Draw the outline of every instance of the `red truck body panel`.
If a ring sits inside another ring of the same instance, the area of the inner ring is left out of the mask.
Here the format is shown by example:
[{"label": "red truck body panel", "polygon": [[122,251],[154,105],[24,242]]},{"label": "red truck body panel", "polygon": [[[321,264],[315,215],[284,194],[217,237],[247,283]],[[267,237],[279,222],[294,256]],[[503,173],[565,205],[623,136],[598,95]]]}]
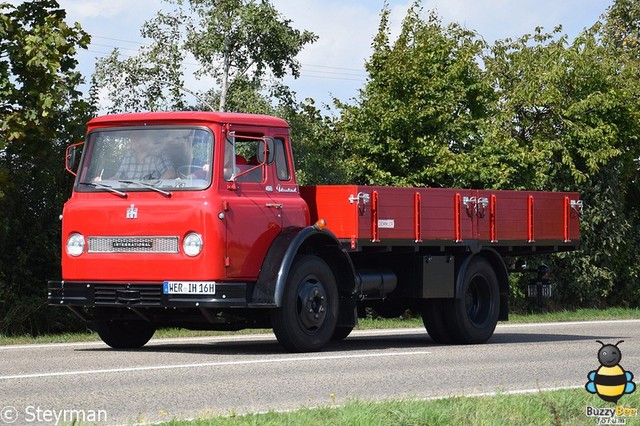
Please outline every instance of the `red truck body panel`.
[{"label": "red truck body panel", "polygon": [[[359,245],[377,243],[385,245],[394,244],[427,244],[433,242],[462,243],[467,240],[480,240],[486,244],[533,245],[575,245],[579,238],[578,212],[566,204],[579,199],[578,193],[519,191],[488,191],[463,189],[403,188],[372,186],[340,185],[336,186],[310,186],[301,188],[301,194],[310,207],[312,222],[323,218],[327,223],[327,227],[341,240],[356,240]],[[357,201],[358,194],[367,194],[370,202]]]}]

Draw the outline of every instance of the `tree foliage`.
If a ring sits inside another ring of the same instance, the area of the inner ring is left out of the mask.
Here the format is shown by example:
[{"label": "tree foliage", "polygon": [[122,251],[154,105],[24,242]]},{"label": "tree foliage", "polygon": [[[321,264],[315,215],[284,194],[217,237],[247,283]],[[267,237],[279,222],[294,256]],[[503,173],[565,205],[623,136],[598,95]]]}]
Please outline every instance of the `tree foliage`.
[{"label": "tree foliage", "polygon": [[309,31],[300,31],[291,27],[291,21],[281,17],[280,13],[267,1],[241,0],[190,0],[190,9],[201,19],[197,22],[191,21],[187,26],[187,41],[185,46],[201,64],[198,75],[212,75],[220,85],[220,93],[219,110],[225,111],[227,93],[232,82],[242,77],[252,81],[263,79],[268,70],[277,79],[283,78],[289,71],[295,78],[299,76],[300,65],[295,58],[305,44],[315,41],[317,37]]},{"label": "tree foliage", "polygon": [[0,127],[3,137],[0,141],[0,150],[5,142],[24,137],[28,131],[43,130],[47,118],[80,94],[74,90],[81,77],[74,69],[77,63],[73,57],[77,47],[86,47],[89,41],[88,35],[77,25],[70,27],[64,21],[65,11],[58,9],[57,3],[52,0],[40,0],[29,2],[25,2],[16,7],[8,3],[0,3],[0,94]]},{"label": "tree foliage", "polygon": [[[98,61],[93,78],[94,90],[107,89],[108,97],[112,102],[111,111],[125,111],[171,109],[185,109],[184,90],[184,62],[187,55],[198,63],[195,77],[213,79],[216,85],[215,89],[196,96],[203,99],[199,103],[206,107],[212,98],[218,101],[218,109],[222,112],[235,104],[228,101],[229,94],[234,93],[234,85],[240,86],[235,92],[245,92],[249,86],[260,92],[267,86],[267,78],[278,80],[289,73],[297,78],[300,66],[295,57],[305,45],[316,40],[316,36],[311,32],[294,29],[290,20],[284,18],[268,1],[246,0],[168,0],[178,8],[170,13],[159,11],[155,18],[144,23],[141,35],[152,40],[151,44],[143,46],[139,55],[121,59],[118,51],[114,50],[109,57]],[[283,85],[275,84],[269,90],[288,98],[288,94],[282,91]]]},{"label": "tree foliage", "polygon": [[608,10],[604,18],[605,18],[603,33],[603,39],[604,43],[620,52],[628,53],[637,58],[640,53],[640,4],[634,0],[616,0]]},{"label": "tree foliage", "polygon": [[392,45],[389,40],[389,8],[383,9],[379,31],[373,43],[374,51],[366,66],[370,78],[355,105],[343,105],[341,125],[345,136],[348,153],[347,167],[350,180],[356,183],[369,184],[450,186],[466,184],[459,158],[466,157],[480,138],[479,125],[485,114],[485,105],[491,94],[488,85],[483,82],[481,69],[476,59],[485,45],[475,34],[455,24],[444,27],[437,16],[432,13],[422,21],[420,3],[415,2],[405,17],[399,37]]},{"label": "tree foliage", "polygon": [[122,58],[118,49],[114,49],[107,57],[97,60],[94,73],[91,78],[91,90],[94,97],[93,102],[97,104],[99,95],[107,97],[109,112],[153,111],[162,110],[185,110],[188,104],[185,99],[183,62],[186,54],[180,47],[180,41],[183,35],[182,27],[185,18],[179,13],[173,15],[158,11],[155,19],[145,22],[141,30],[141,37],[152,39],[152,43],[142,46],[138,55]]},{"label": "tree foliage", "polygon": [[[493,82],[498,101],[493,107],[485,129],[486,139],[476,152],[485,173],[483,179],[487,186],[535,189],[579,191],[588,208],[582,219],[582,246],[581,253],[552,257],[560,284],[559,297],[564,304],[604,304],[608,301],[617,300],[633,274],[634,239],[628,237],[634,222],[626,202],[630,184],[638,173],[634,161],[640,154],[637,137],[640,124],[638,120],[638,71],[636,61],[621,61],[619,55],[602,41],[601,25],[597,24],[568,43],[566,36],[559,36],[560,29],[549,35],[540,31],[513,41],[498,41],[484,59],[488,80]],[[640,293],[625,295],[626,300],[639,300]]]},{"label": "tree foliage", "polygon": [[77,88],[82,79],[75,69],[77,63],[74,57],[77,49],[86,47],[90,37],[77,25],[69,26],[65,21],[65,13],[53,0],[37,0],[16,5],[0,4],[0,114],[4,147],[0,148],[0,216],[0,332],[35,332],[56,329],[61,312],[51,313],[46,310],[46,280],[59,277],[60,251],[60,226],[59,217],[65,197],[69,193],[71,179],[62,166],[65,145],[82,135],[84,123],[90,111]]}]

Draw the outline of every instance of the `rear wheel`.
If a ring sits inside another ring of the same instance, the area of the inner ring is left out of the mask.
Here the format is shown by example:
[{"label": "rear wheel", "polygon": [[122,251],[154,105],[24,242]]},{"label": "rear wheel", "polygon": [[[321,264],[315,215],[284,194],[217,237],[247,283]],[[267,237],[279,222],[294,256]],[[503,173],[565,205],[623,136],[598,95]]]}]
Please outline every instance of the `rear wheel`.
[{"label": "rear wheel", "polygon": [[154,325],[141,320],[113,320],[104,315],[98,315],[95,320],[96,330],[103,342],[115,349],[136,349],[145,345],[151,338],[156,330]]},{"label": "rear wheel", "polygon": [[448,308],[447,325],[454,343],[467,344],[483,343],[491,337],[495,329],[499,314],[500,303],[498,279],[490,263],[485,258],[477,256],[472,259],[462,278],[461,294],[452,300],[451,309]]},{"label": "rear wheel", "polygon": [[422,314],[423,323],[429,335],[436,343],[445,344],[452,343],[451,334],[447,326],[446,318],[447,312],[450,306],[451,299],[427,299],[423,307]]},{"label": "rear wheel", "polygon": [[338,294],[336,280],[329,266],[321,259],[315,256],[299,256],[295,261],[289,273],[283,295],[282,306],[272,311],[272,324],[274,332],[280,344],[288,350],[294,352],[306,352],[319,350],[330,341],[336,328],[338,307]]}]

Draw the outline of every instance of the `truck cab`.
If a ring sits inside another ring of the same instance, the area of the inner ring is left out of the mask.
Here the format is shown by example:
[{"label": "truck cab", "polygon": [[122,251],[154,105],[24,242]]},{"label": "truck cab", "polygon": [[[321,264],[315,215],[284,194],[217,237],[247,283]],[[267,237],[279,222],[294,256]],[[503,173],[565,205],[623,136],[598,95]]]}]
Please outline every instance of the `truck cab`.
[{"label": "truck cab", "polygon": [[[66,305],[83,317],[94,316],[99,325],[116,321],[153,323],[154,327],[171,324],[200,329],[215,324],[219,329],[228,326],[216,318],[218,308],[244,308],[251,302],[252,291],[273,240],[287,228],[303,228],[309,225],[309,212],[306,204],[300,197],[291,154],[288,124],[278,118],[254,115],[199,112],[173,112],[113,115],[95,118],[89,122],[85,142],[69,148],[68,161],[83,151],[76,171],[71,163],[68,167],[76,176],[72,195],[65,205],[62,217],[63,236],[62,281],[49,283],[49,302]],[[265,323],[263,316],[250,315],[247,324]],[[172,314],[160,313],[169,306]],[[79,307],[92,307],[89,313]],[[129,344],[113,342],[116,347]]]}]

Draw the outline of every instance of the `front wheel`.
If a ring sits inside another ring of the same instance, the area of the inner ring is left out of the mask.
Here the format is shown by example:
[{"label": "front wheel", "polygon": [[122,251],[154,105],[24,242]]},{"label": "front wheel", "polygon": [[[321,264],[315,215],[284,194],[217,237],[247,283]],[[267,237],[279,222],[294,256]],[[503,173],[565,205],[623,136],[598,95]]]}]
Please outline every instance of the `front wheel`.
[{"label": "front wheel", "polygon": [[95,318],[96,331],[104,343],[115,349],[136,349],[145,345],[151,338],[156,330],[155,326],[147,322],[140,320],[114,320],[102,315]]},{"label": "front wheel", "polygon": [[349,326],[338,326],[340,327],[336,327],[334,332],[332,336],[332,340],[335,341],[341,341],[345,339],[350,335],[354,328],[355,327]]},{"label": "front wheel", "polygon": [[472,259],[462,278],[461,295],[457,295],[452,302],[452,307],[448,312],[447,325],[454,343],[463,344],[470,344],[483,343],[491,337],[496,327],[500,308],[499,286],[496,274],[490,263],[485,258],[477,256]]},{"label": "front wheel", "polygon": [[283,347],[292,352],[303,352],[318,351],[330,341],[336,328],[338,307],[338,294],[336,280],[329,266],[321,259],[315,256],[304,255],[296,258],[288,276],[283,295],[282,306],[272,311],[272,324],[274,332],[279,342]]}]

